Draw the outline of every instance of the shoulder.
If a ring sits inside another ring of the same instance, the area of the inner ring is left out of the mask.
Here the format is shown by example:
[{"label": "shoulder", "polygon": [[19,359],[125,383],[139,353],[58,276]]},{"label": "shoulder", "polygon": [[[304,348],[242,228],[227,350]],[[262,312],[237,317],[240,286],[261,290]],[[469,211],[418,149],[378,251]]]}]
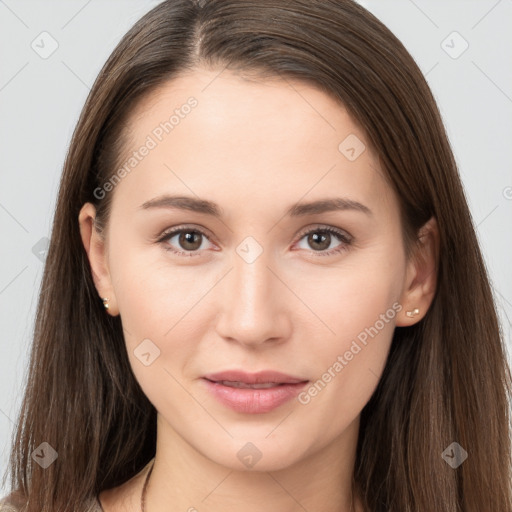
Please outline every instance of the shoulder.
[{"label": "shoulder", "polygon": [[25,499],[22,494],[18,491],[19,492],[12,492],[8,495],[0,499],[0,512],[19,512],[22,508],[25,502]]},{"label": "shoulder", "polygon": [[[8,495],[2,498],[0,496],[0,512],[21,512],[26,501],[22,494],[18,492],[13,492]],[[103,512],[101,505],[97,497],[93,497],[87,504],[85,509],[88,512]]]},{"label": "shoulder", "polygon": [[[95,497],[91,499],[89,509],[88,507],[88,512],[104,512],[98,497]],[[1,509],[0,512],[2,512]]]}]

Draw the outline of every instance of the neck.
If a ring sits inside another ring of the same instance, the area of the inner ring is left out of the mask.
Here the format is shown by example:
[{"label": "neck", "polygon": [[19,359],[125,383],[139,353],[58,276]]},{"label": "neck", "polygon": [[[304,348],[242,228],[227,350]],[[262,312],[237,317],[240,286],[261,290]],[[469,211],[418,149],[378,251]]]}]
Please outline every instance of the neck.
[{"label": "neck", "polygon": [[236,444],[239,450],[246,443],[229,441],[215,461],[201,453],[173,430],[159,414],[157,432],[157,449],[153,468],[145,498],[145,512],[162,512],[172,510],[185,510],[194,512],[207,506],[209,512],[238,512],[242,503],[245,512],[260,512],[264,496],[265,512],[302,512],[306,510],[321,510],[327,512],[358,512],[360,507],[358,498],[354,497],[354,506],[352,510],[352,478],[359,423],[359,418],[346,428],[343,434],[324,446],[310,448],[310,455],[304,455],[284,467],[278,458],[269,453],[271,443],[263,447],[263,440],[258,444],[263,448],[261,458],[252,468],[240,469],[241,465],[236,455],[237,448],[230,457],[231,444]]}]

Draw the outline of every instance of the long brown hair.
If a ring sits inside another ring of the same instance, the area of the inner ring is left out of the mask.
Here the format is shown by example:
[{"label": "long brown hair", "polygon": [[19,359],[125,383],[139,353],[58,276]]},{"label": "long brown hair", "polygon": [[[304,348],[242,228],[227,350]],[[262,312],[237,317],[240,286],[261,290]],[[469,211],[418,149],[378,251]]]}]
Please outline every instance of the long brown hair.
[{"label": "long brown hair", "polygon": [[[106,315],[92,280],[88,259],[79,234],[78,213],[85,201],[96,204],[98,227],[106,226],[113,192],[98,198],[94,193],[116,170],[125,139],[127,117],[139,101],[165,82],[196,66],[254,72],[257,76],[304,80],[340,101],[362,127],[399,199],[406,247],[414,245],[419,228],[434,215],[441,236],[436,295],[426,316],[414,326],[395,329],[390,353],[379,385],[362,412],[354,476],[367,512],[512,512],[511,417],[510,413],[511,377],[487,274],[455,162],[435,100],[417,65],[398,39],[370,13],[351,0],[196,0],[167,0],[150,11],[124,36],[97,77],[76,127],[65,162],[39,300],[28,378],[10,460],[11,487],[27,500],[27,512],[84,510],[84,503],[104,489],[121,484],[143,468],[156,453],[156,412],[135,380],[127,357],[120,318]],[[445,462],[441,453],[455,441],[468,452],[468,459],[455,469]],[[58,459],[44,470],[30,455],[44,441],[57,451]]]}]

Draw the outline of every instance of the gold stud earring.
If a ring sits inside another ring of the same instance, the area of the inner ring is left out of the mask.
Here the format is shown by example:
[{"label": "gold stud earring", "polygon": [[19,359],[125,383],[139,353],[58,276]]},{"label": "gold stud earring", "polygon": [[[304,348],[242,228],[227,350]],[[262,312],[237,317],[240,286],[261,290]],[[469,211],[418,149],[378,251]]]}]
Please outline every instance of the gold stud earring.
[{"label": "gold stud earring", "polygon": [[103,299],[103,304],[105,309],[108,310],[109,308],[108,300],[110,299],[107,298],[103,298],[102,301]]},{"label": "gold stud earring", "polygon": [[413,317],[419,314],[419,309],[417,308],[413,309],[415,310],[410,311],[406,311],[406,315],[409,317]]}]

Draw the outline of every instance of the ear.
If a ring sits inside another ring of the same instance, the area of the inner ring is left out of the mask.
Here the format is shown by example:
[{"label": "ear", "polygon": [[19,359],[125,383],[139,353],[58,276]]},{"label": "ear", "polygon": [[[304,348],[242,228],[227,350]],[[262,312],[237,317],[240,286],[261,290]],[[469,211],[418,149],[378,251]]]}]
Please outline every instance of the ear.
[{"label": "ear", "polygon": [[403,308],[397,316],[396,326],[410,326],[421,320],[426,314],[434,298],[437,284],[437,273],[439,253],[439,235],[437,222],[435,217],[431,217],[419,230],[417,242],[410,260],[407,264],[406,277],[402,294],[399,302]]},{"label": "ear", "polygon": [[105,239],[97,229],[95,225],[96,210],[92,203],[85,203],[81,209],[78,218],[81,236],[84,247],[88,257],[94,283],[99,295],[101,299],[108,298],[108,308],[107,312],[113,316],[119,314],[117,303],[111,280],[108,263]]}]

